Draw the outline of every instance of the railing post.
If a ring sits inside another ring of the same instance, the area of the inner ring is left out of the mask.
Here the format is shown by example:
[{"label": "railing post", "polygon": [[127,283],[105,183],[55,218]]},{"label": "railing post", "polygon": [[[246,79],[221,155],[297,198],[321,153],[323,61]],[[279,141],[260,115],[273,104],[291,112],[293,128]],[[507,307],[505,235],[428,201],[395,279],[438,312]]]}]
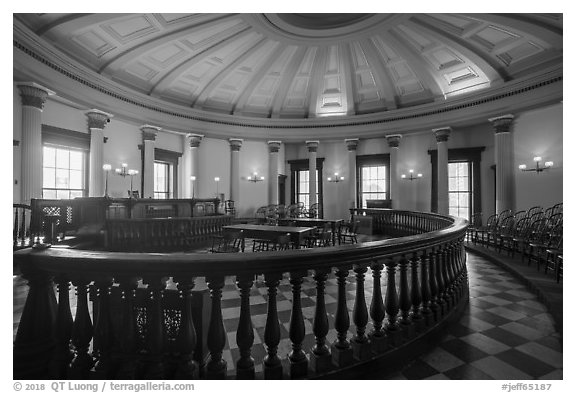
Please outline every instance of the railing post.
[{"label": "railing post", "polygon": [[435,263],[436,270],[435,275],[437,283],[438,291],[437,296],[437,300],[440,312],[440,317],[446,314],[449,306],[446,302],[446,285],[443,272],[445,263],[444,262],[445,251],[443,246],[439,246],[436,252],[436,265]]},{"label": "railing post", "polygon": [[254,342],[254,332],[250,312],[250,293],[254,280],[254,274],[237,275],[236,283],[240,291],[240,317],[238,323],[236,338],[236,342],[239,348],[240,356],[236,364],[236,379],[255,379],[254,359],[251,355],[251,349]]},{"label": "railing post", "polygon": [[316,344],[314,345],[310,354],[310,365],[312,370],[317,373],[321,373],[327,371],[331,366],[331,355],[328,347],[326,344],[326,336],[329,330],[328,319],[326,310],[324,294],[325,294],[325,283],[330,269],[315,269],[314,279],[316,282],[316,294],[317,294],[315,315],[313,325],[313,331],[315,336]]},{"label": "railing post", "polygon": [[162,304],[163,293],[166,286],[166,279],[154,277],[152,278],[145,278],[144,283],[148,285],[148,295],[151,302],[148,312],[149,321],[147,339],[147,346],[150,356],[150,361],[147,366],[146,375],[146,379],[161,379],[165,378],[165,367],[163,359],[164,345],[164,318]]},{"label": "railing post", "polygon": [[434,322],[434,314],[431,308],[431,301],[432,297],[431,292],[429,271],[430,255],[427,250],[423,250],[421,258],[421,276],[422,298],[422,314],[426,325],[429,326]]},{"label": "railing post", "polygon": [[136,320],[134,308],[135,291],[137,286],[137,279],[134,277],[122,277],[119,281],[122,294],[122,324],[120,340],[119,339],[121,353],[120,357],[121,363],[117,376],[118,379],[136,379],[136,358],[137,354],[136,333]]},{"label": "railing post", "polygon": [[350,265],[345,265],[338,268],[336,272],[338,291],[337,308],[335,316],[335,328],[337,332],[337,340],[331,345],[332,361],[339,368],[347,366],[353,362],[353,352],[350,343],[347,339],[347,334],[350,324],[349,314],[346,299],[346,277],[349,275]]},{"label": "railing post", "polygon": [[373,328],[369,335],[373,349],[377,352],[383,352],[386,348],[386,337],[383,328],[383,321],[385,317],[385,310],[381,290],[381,273],[384,265],[376,260],[372,262],[371,266],[373,278],[373,290],[372,299],[370,307],[370,315],[373,322]]},{"label": "railing post", "polygon": [[415,329],[410,317],[410,310],[412,305],[408,281],[408,268],[409,262],[405,255],[402,255],[399,262],[400,276],[399,288],[400,290],[399,302],[401,313],[401,318],[400,325],[404,333],[404,338],[408,339],[414,335]]},{"label": "railing post", "polygon": [[70,342],[72,333],[73,321],[70,307],[69,296],[69,288],[70,284],[68,278],[62,275],[57,278],[56,282],[58,286],[58,311],[56,325],[56,344],[54,358],[51,364],[51,376],[55,379],[66,379],[70,363],[74,355],[70,347]]},{"label": "railing post", "polygon": [[88,307],[88,297],[87,295],[89,280],[81,278],[71,280],[76,287],[77,303],[76,314],[73,325],[72,336],[72,343],[74,347],[75,356],[71,363],[69,376],[73,379],[88,379],[90,370],[93,365],[93,358],[87,353],[93,336],[93,327]]},{"label": "railing post", "polygon": [[363,265],[354,265],[354,271],[356,275],[356,291],[353,312],[353,321],[356,327],[356,333],[351,342],[355,359],[364,360],[371,356],[371,350],[370,343],[367,336],[365,334],[366,327],[368,320],[368,312],[365,300],[364,281],[365,274],[367,271],[367,266]]},{"label": "railing post", "polygon": [[94,368],[96,378],[101,379],[109,379],[111,376],[111,366],[110,362],[112,342],[112,327],[110,317],[110,290],[113,281],[112,278],[106,277],[107,278],[97,279],[94,284],[97,291],[96,296],[97,312],[94,306],[94,337],[93,344],[94,350],[97,360],[96,364]]},{"label": "railing post", "polygon": [[211,303],[211,315],[207,340],[207,344],[210,354],[209,359],[205,367],[205,374],[207,379],[225,379],[227,371],[227,363],[222,357],[223,351],[226,341],[226,334],[223,322],[221,306],[221,301],[222,291],[224,284],[224,277],[219,275],[217,276],[210,276],[206,277],[210,291]]},{"label": "railing post", "polygon": [[175,373],[175,379],[199,379],[199,367],[196,361],[193,360],[194,353],[197,343],[197,336],[192,317],[193,299],[194,277],[187,277],[174,277],[173,279],[178,283],[177,287],[180,293],[182,308],[181,314],[180,327],[176,342],[179,354],[178,364]]},{"label": "railing post", "polygon": [[439,292],[438,284],[437,280],[436,275],[438,260],[436,250],[432,248],[430,251],[429,256],[428,273],[429,277],[430,293],[431,296],[430,301],[430,308],[432,312],[434,322],[437,322],[439,320],[441,313],[441,308],[438,302]]},{"label": "railing post", "polygon": [[301,287],[303,282],[303,278],[307,276],[307,271],[294,271],[290,273],[290,283],[292,287],[292,308],[290,322],[289,336],[292,343],[292,350],[288,357],[290,364],[290,374],[291,378],[303,378],[307,376],[308,370],[308,360],[302,348],[302,344],[305,337],[305,326],[302,312],[301,295]]},{"label": "railing post", "polygon": [[390,344],[394,346],[400,345],[401,341],[401,331],[397,319],[397,315],[399,311],[399,301],[395,281],[395,268],[397,264],[392,258],[386,263],[387,271],[387,284],[385,304],[387,315],[387,323],[386,328]]},{"label": "railing post", "polygon": [[277,354],[279,341],[281,336],[278,316],[276,299],[278,286],[282,276],[280,273],[266,273],[264,276],[266,285],[268,289],[268,294],[267,315],[264,336],[264,342],[266,346],[267,354],[264,360],[264,379],[282,379],[283,371],[281,361]]},{"label": "railing post", "polygon": [[28,280],[29,291],[19,324],[14,344],[14,379],[43,379],[48,378],[50,362],[52,358],[56,337],[57,305],[51,276],[37,272],[27,271],[26,266],[22,266],[25,280]]}]

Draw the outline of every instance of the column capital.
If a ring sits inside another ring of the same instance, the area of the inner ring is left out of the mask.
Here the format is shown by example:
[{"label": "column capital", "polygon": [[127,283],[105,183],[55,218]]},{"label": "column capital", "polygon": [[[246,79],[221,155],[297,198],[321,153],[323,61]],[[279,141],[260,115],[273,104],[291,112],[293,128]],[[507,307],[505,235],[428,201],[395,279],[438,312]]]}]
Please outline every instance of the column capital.
[{"label": "column capital", "polygon": [[33,82],[24,82],[22,83],[18,83],[17,86],[19,88],[22,101],[22,105],[34,107],[38,109],[43,110],[43,106],[48,96],[54,95],[56,93],[40,85]]},{"label": "column capital", "polygon": [[155,141],[158,133],[163,128],[159,127],[150,125],[144,125],[139,128],[142,132],[143,141],[147,141],[147,140],[151,141]]},{"label": "column capital", "polygon": [[319,145],[319,141],[305,141],[306,144],[308,149],[308,152],[317,152],[317,149]]},{"label": "column capital", "polygon": [[269,152],[272,153],[278,153],[282,142],[280,141],[268,141],[267,143],[269,148]]},{"label": "column capital", "polygon": [[392,135],[387,135],[385,136],[387,140],[389,148],[398,148],[400,144],[400,140],[402,137],[402,135],[398,134],[390,134]]},{"label": "column capital", "polygon": [[84,113],[88,119],[88,128],[90,129],[94,128],[99,129],[104,129],[106,125],[114,115],[96,109],[92,109]]},{"label": "column capital", "polygon": [[437,143],[442,142],[447,142],[452,129],[451,127],[444,127],[440,128],[432,129],[432,131],[435,135]]},{"label": "column capital", "polygon": [[509,114],[497,117],[488,119],[492,124],[494,129],[494,131],[496,134],[504,132],[511,132],[512,130],[512,126],[514,119],[514,115],[510,114]]},{"label": "column capital", "polygon": [[231,151],[240,151],[243,141],[243,139],[234,138],[230,138],[229,140]]},{"label": "column capital", "polygon": [[190,147],[194,147],[198,148],[200,145],[201,140],[205,137],[203,136],[205,135],[195,134],[190,133],[186,135],[186,138],[189,138]]},{"label": "column capital", "polygon": [[345,143],[348,151],[356,151],[359,143],[359,138],[349,138],[344,140]]}]

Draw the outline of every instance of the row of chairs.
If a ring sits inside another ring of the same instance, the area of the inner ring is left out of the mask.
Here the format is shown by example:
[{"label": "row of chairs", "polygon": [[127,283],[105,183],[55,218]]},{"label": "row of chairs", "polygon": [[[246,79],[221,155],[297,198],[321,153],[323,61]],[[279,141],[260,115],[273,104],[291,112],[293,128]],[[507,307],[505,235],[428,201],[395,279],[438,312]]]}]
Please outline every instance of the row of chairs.
[{"label": "row of chairs", "polygon": [[[318,228],[309,236],[303,239],[302,243],[298,245],[301,248],[330,247],[334,236],[338,245],[343,244],[351,244],[358,243],[357,233],[358,221],[336,226],[336,233],[333,233],[330,223]],[[241,230],[240,232],[226,233],[212,237],[212,245],[209,252],[216,253],[235,253],[241,251],[243,241],[245,241],[244,236]],[[267,251],[277,251],[294,249],[298,246],[292,242],[289,234],[283,234],[274,239],[252,239],[252,252]]]},{"label": "row of chairs", "polygon": [[266,223],[275,224],[279,219],[290,218],[300,218],[304,217],[309,218],[318,218],[322,209],[322,205],[318,203],[312,204],[307,210],[303,202],[298,202],[300,203],[292,204],[287,206],[282,204],[273,204],[259,207],[256,211],[256,219],[261,223]]},{"label": "row of chairs", "polygon": [[509,256],[514,257],[519,253],[523,263],[526,259],[528,264],[535,262],[538,271],[542,265],[546,275],[550,270],[554,272],[558,283],[563,273],[563,204],[559,203],[547,209],[537,206],[524,211],[513,212],[508,210],[489,216],[484,226],[481,222],[481,216],[477,215],[473,218],[472,222],[467,231],[467,240],[477,244],[481,244],[489,248],[492,247],[500,253],[505,250]]}]

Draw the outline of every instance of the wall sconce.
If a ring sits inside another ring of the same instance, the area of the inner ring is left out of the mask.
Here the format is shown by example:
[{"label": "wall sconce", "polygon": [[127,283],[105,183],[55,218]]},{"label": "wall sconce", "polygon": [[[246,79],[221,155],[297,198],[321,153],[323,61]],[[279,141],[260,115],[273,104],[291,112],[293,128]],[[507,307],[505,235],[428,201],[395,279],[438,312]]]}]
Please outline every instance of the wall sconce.
[{"label": "wall sconce", "polygon": [[523,171],[540,173],[541,172],[550,168],[554,165],[552,161],[548,161],[544,163],[544,167],[541,167],[538,163],[542,161],[542,157],[538,156],[537,156],[533,158],[533,160],[536,164],[536,168],[529,168],[529,170],[525,164],[523,164],[519,165],[519,169]]},{"label": "wall sconce", "polygon": [[414,171],[415,170],[411,169],[409,171],[409,177],[408,177],[404,174],[401,175],[401,178],[405,180],[411,180],[409,181],[421,179],[423,174],[419,173],[415,176],[413,175]]},{"label": "wall sconce", "polygon": [[265,180],[266,179],[262,176],[256,176],[258,175],[257,172],[254,172],[252,176],[248,176],[247,179],[248,181],[256,183],[257,182]]},{"label": "wall sconce", "polygon": [[219,177],[215,177],[214,180],[216,183],[216,196],[219,197],[219,194],[218,196],[219,192],[218,187],[220,179]]},{"label": "wall sconce", "polygon": [[194,191],[194,184],[196,180],[196,176],[192,175],[191,177],[190,175],[190,179],[192,183],[192,198],[196,197],[195,196]]},{"label": "wall sconce", "polygon": [[130,176],[130,198],[134,197],[133,196],[133,177],[139,173],[138,170],[130,169],[127,168],[127,164],[126,163],[122,163],[120,168],[116,168],[115,171],[116,174],[125,178],[126,176]]},{"label": "wall sconce", "polygon": [[112,168],[110,164],[104,164],[103,167],[102,167],[106,174],[105,179],[105,197],[108,197],[108,175]]},{"label": "wall sconce", "polygon": [[337,183],[344,180],[345,178],[343,176],[339,176],[338,172],[335,172],[334,175],[334,177],[328,177],[327,180],[329,182],[333,182]]}]

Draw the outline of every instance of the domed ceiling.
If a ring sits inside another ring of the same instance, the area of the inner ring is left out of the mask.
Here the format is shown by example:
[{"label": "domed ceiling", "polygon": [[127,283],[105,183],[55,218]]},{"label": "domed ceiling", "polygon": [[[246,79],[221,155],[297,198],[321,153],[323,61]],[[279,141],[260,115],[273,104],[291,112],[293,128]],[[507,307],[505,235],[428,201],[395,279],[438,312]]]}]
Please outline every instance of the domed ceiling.
[{"label": "domed ceiling", "polygon": [[260,118],[312,118],[330,116],[352,116],[382,112],[434,102],[441,102],[523,77],[562,60],[562,14],[14,14],[16,18],[42,39],[84,67],[125,87],[168,102],[201,111]]}]

